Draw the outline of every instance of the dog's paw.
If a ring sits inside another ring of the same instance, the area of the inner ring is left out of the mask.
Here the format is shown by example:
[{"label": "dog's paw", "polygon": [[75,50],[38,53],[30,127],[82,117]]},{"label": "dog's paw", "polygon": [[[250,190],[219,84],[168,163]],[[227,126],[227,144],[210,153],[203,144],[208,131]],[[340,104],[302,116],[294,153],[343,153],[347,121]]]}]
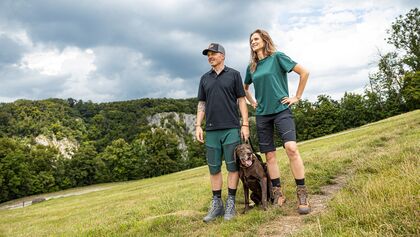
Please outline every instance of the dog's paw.
[{"label": "dog's paw", "polygon": [[246,206],[243,211],[242,213],[245,214],[254,207],[250,206]]}]

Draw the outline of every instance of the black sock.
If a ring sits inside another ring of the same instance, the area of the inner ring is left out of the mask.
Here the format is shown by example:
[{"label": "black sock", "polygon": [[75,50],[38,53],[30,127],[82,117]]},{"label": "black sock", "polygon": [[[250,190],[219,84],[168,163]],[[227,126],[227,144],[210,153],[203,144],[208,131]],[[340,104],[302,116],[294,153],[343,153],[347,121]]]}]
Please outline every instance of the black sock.
[{"label": "black sock", "polygon": [[228,188],[228,195],[235,196],[236,196],[236,193],[237,189],[234,189]]},{"label": "black sock", "polygon": [[302,179],[295,179],[296,185],[305,185],[305,179],[304,178]]},{"label": "black sock", "polygon": [[280,187],[281,185],[280,178],[275,178],[277,179],[271,179],[272,186],[275,187]]},{"label": "black sock", "polygon": [[214,190],[212,191],[213,193],[213,197],[221,198],[221,192],[223,191],[219,190]]}]

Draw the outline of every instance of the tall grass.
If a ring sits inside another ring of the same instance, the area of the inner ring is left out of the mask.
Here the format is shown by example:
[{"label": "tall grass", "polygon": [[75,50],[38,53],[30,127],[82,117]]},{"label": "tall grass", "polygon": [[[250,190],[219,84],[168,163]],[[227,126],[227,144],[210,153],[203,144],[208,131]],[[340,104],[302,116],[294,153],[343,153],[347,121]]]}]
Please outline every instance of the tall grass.
[{"label": "tall grass", "polygon": [[[0,211],[0,236],[256,236],[261,225],[270,221],[281,215],[295,214],[295,200],[294,182],[285,153],[281,148],[277,154],[288,201],[283,209],[273,207],[266,211],[255,209],[246,214],[240,214],[243,208],[243,191],[240,183],[237,196],[237,218],[229,222],[219,219],[209,224],[203,223],[202,218],[207,211],[211,195],[207,166],[154,178],[110,185],[109,189],[82,195],[49,200],[35,205],[19,209]],[[305,162],[307,184],[312,194],[321,192],[321,187],[332,182],[333,177],[345,174],[349,180],[347,184],[329,204],[328,211],[319,215],[314,215],[304,218],[306,223],[296,236],[419,236],[419,200],[420,111],[414,111],[334,136],[303,143],[298,147]],[[227,193],[225,184],[223,192],[224,199]]]},{"label": "tall grass", "polygon": [[314,224],[308,229],[296,234],[296,236],[314,236],[314,232],[319,236],[420,236],[420,168],[419,164],[420,158],[420,125],[419,111],[389,119],[368,127],[364,136],[357,131],[359,140],[355,149],[360,150],[360,154],[352,162],[351,169],[355,172],[350,177],[347,185],[330,203],[330,210],[319,218],[319,222]]}]

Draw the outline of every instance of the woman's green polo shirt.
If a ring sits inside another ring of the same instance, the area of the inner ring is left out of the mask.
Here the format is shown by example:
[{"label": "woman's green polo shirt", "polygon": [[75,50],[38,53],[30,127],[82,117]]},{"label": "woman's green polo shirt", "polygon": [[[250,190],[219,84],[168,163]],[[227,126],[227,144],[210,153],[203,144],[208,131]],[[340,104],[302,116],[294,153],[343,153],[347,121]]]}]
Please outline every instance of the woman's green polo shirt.
[{"label": "woman's green polo shirt", "polygon": [[293,61],[290,57],[281,52],[275,52],[275,53],[257,62],[256,72],[251,73],[248,65],[246,75],[244,83],[248,85],[254,83],[255,94],[258,105],[256,112],[257,115],[267,115],[280,112],[288,108],[288,106],[281,103],[281,99],[284,97],[289,97],[288,86],[287,73],[292,71],[292,70],[297,63]]}]

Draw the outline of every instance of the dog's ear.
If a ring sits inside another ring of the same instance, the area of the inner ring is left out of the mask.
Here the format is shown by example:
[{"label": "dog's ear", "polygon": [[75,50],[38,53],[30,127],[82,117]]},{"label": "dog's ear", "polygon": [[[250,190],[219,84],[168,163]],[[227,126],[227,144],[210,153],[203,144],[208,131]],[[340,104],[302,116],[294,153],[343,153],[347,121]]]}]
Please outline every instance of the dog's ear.
[{"label": "dog's ear", "polygon": [[250,152],[254,153],[254,150],[253,150],[251,145],[249,144],[247,144],[247,147],[252,151]]},{"label": "dog's ear", "polygon": [[237,145],[234,150],[234,155],[233,153],[234,159],[234,160],[236,163],[239,168],[241,164],[240,163],[239,159],[237,159],[237,151],[239,147],[239,145]]}]

